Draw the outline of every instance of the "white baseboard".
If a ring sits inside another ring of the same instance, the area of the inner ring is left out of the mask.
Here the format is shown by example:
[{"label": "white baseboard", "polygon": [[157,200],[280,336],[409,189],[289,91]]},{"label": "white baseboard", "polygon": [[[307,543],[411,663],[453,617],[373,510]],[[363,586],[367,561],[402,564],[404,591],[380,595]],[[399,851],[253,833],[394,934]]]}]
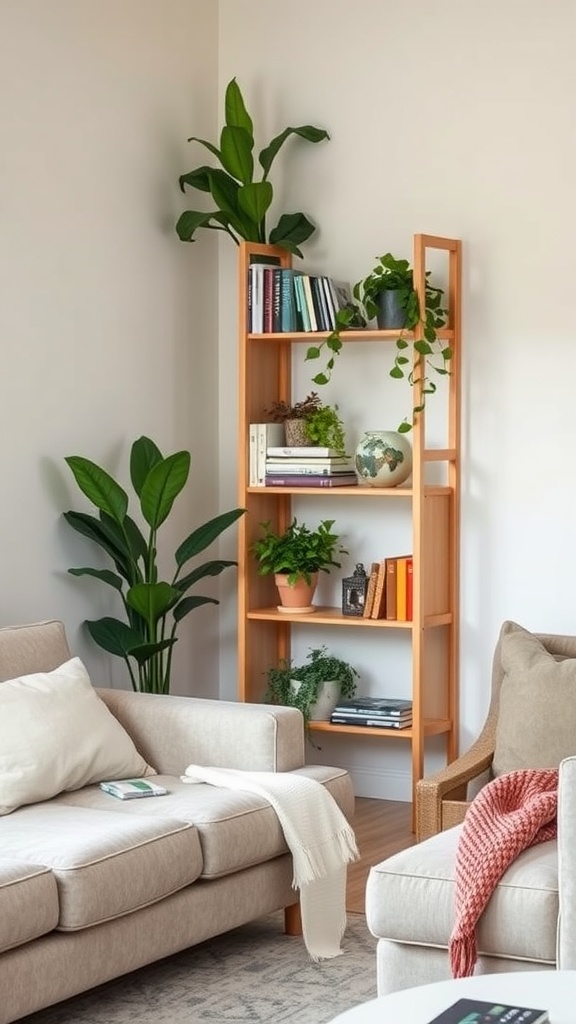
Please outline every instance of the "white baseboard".
[{"label": "white baseboard", "polygon": [[389,770],[378,770],[364,767],[340,765],[347,768],[353,783],[355,796],[410,802],[412,797],[411,773]]}]

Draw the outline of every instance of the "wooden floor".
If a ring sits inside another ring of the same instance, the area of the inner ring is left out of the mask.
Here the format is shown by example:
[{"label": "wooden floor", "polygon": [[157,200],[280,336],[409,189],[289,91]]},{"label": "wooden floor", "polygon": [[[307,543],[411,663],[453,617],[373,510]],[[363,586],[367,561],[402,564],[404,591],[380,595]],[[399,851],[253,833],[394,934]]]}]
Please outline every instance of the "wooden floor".
[{"label": "wooden floor", "polygon": [[355,815],[353,823],[361,859],[348,866],[346,909],[352,913],[365,913],[365,887],[370,867],[389,856],[414,844],[416,840],[412,829],[412,807],[411,803],[357,797],[355,803]]}]

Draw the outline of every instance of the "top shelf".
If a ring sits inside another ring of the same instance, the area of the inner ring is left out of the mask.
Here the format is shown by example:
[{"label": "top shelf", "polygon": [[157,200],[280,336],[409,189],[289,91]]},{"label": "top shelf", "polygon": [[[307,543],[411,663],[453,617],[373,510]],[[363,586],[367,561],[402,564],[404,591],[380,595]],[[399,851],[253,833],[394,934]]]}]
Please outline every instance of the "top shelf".
[{"label": "top shelf", "polygon": [[[341,336],[347,341],[367,342],[394,340],[401,334],[404,339],[411,340],[414,336],[414,332],[401,329],[391,330],[365,329],[348,330],[340,331]],[[326,339],[334,332],[324,331],[257,333],[248,333],[248,340],[255,341],[285,341],[289,339],[296,342],[309,342],[311,338]],[[443,340],[454,341],[455,333],[453,329],[444,328],[437,330],[437,337]]]}]

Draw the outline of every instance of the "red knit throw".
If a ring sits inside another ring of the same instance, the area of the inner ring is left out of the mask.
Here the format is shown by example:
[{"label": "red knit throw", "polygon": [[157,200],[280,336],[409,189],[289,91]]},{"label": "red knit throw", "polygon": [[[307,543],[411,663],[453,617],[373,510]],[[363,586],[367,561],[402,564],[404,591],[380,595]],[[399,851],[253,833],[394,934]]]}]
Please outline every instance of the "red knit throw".
[{"label": "red knit throw", "polygon": [[475,927],[498,882],[510,864],[525,848],[556,837],[558,769],[530,769],[510,772],[488,783],[473,800],[466,814],[457,847],[455,873],[455,921],[449,943],[449,954],[453,977],[472,976],[477,957]]}]

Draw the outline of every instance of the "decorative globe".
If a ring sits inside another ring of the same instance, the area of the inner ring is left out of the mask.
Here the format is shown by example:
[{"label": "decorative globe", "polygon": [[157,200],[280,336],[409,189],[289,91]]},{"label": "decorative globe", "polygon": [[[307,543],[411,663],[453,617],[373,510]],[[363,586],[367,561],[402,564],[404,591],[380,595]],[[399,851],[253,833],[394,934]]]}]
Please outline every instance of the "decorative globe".
[{"label": "decorative globe", "polygon": [[359,484],[364,486],[381,487],[395,487],[405,482],[412,472],[412,449],[410,443],[404,435],[396,431],[372,430],[364,433],[355,451],[355,468]]}]

